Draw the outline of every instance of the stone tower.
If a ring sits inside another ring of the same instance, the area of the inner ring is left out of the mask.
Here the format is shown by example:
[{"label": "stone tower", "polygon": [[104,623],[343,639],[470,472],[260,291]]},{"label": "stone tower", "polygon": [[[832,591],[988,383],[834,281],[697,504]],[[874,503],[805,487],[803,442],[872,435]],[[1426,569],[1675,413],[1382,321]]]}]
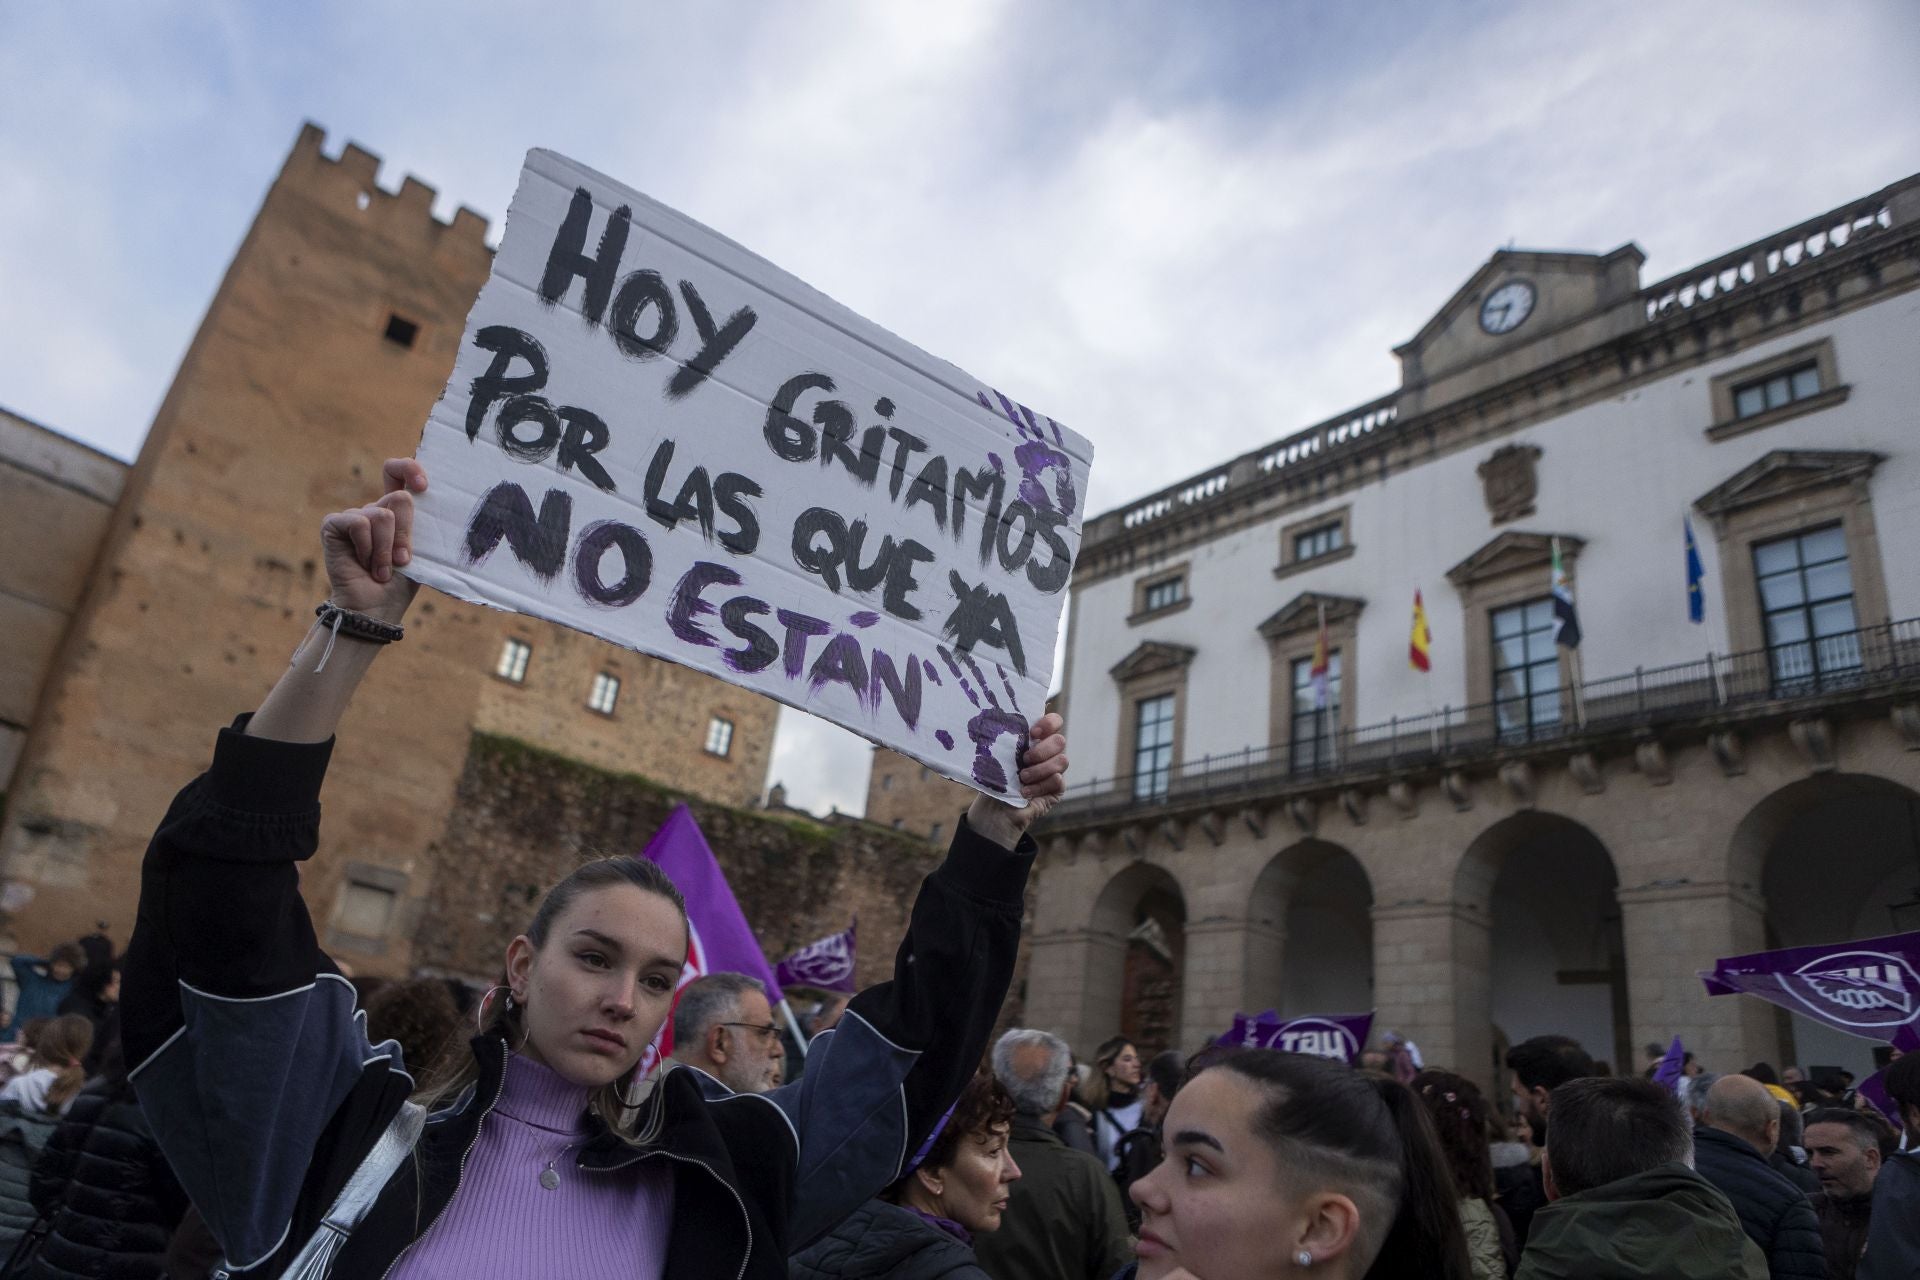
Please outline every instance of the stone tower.
[{"label": "stone tower", "polygon": [[[377,186],[378,157],[349,143],[336,161],[322,154],[323,130],[305,126],[224,277],[128,477],[93,578],[45,684],[0,828],[0,902],[17,945],[37,950],[106,922],[121,945],[130,933],[141,854],[172,794],[207,763],[216,727],[254,706],[279,673],[325,591],[316,536],[321,515],[376,493],[383,459],[409,453],[451,369],[468,310],[491,267],[484,220],[464,207],[446,224],[432,216],[433,189],[408,176],[393,195]],[[409,968],[412,924],[434,873],[430,847],[443,830],[473,730],[506,733],[732,804],[747,803],[761,788],[777,708],[745,691],[527,619],[504,616],[425,592],[410,615],[407,639],[383,657],[343,726],[324,796],[323,852],[304,868],[305,894],[324,942],[364,972],[401,973]],[[615,673],[635,695],[610,715],[585,709],[588,686],[599,671]],[[508,634],[533,650],[535,679],[500,680],[497,657]],[[702,735],[715,717],[729,722],[727,753],[702,752]]]}]

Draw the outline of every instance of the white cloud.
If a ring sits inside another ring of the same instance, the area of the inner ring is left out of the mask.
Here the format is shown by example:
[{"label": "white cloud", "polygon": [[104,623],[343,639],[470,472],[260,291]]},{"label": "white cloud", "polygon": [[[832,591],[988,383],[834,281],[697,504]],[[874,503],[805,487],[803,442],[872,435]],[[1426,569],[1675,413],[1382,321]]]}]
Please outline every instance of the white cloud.
[{"label": "white cloud", "polygon": [[[1651,280],[1904,176],[1920,153],[1920,10],[1898,1],[1812,9],[1795,3],[1438,4],[1419,11],[1296,3],[1177,7],[1103,4],[584,5],[535,16],[518,4],[179,11],[139,4],[7,8],[0,25],[0,260],[0,404],[129,455],[299,120],[310,117],[386,156],[389,187],[411,170],[455,202],[501,216],[526,146],[562,149],[704,219],[889,327],[1074,426],[1096,441],[1095,509],[1130,499],[1395,387],[1391,354],[1498,245],[1605,250],[1632,238],[1648,250]],[[867,749],[786,712],[774,769],[798,804],[859,808]]]}]

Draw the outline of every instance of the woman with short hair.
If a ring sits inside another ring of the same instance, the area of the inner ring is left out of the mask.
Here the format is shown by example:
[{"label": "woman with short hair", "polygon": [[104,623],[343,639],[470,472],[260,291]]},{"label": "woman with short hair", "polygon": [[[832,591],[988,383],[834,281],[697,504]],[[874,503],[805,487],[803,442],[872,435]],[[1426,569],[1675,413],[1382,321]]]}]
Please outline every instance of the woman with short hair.
[{"label": "woman with short hair", "polygon": [[990,1070],[978,1071],[941,1128],[907,1174],[791,1262],[793,1280],[992,1280],[974,1259],[973,1236],[997,1230],[1020,1172],[1008,1148],[1014,1102]]},{"label": "woman with short hair", "polygon": [[1156,1171],[1133,1184],[1132,1194],[1143,1210],[1136,1280],[1164,1280],[1181,1275],[1207,1280],[1269,1280],[1306,1276],[1351,1280],[1469,1280],[1472,1274],[1449,1173],[1426,1110],[1406,1085],[1323,1058],[1264,1050],[1242,1050],[1216,1059],[1195,1074],[1172,1101],[1164,1126],[1166,1158]]}]

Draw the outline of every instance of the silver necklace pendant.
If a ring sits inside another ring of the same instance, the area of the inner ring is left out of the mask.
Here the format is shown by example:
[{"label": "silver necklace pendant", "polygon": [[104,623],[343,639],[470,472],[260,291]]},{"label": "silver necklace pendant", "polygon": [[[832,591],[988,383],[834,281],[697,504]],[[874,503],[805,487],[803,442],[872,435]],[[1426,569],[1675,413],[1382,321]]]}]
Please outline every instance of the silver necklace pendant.
[{"label": "silver necklace pendant", "polygon": [[550,1165],[539,1174],[539,1183],[543,1188],[550,1191],[558,1189],[561,1181],[560,1176],[550,1161]]}]

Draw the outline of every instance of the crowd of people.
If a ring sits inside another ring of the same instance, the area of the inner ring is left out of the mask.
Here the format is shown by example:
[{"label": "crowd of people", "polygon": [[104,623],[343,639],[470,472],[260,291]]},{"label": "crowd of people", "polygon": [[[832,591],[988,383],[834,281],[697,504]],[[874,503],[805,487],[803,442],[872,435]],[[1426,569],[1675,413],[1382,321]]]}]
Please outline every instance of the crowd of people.
[{"label": "crowd of people", "polygon": [[[1895,1060],[1882,1081],[1903,1122],[1898,1133],[1842,1080],[1803,1081],[1793,1069],[1614,1075],[1568,1037],[1535,1037],[1505,1054],[1509,1108],[1486,1096],[1470,1063],[1448,1071],[1393,1035],[1357,1062],[1212,1044],[1191,1055],[1112,1037],[1085,1063],[1045,1028],[995,1032],[1013,972],[1034,845],[1026,830],[1062,793],[1067,747],[1058,715],[1029,725],[1018,779],[1024,806],[977,797],[915,901],[890,981],[813,1006],[793,1039],[754,978],[721,972],[681,985],[691,934],[681,893],[655,863],[634,857],[587,860],[546,891],[485,991],[440,980],[358,981],[319,949],[297,869],[319,846],[319,798],[342,717],[381,648],[404,638],[411,501],[427,484],[416,462],[393,461],[380,500],[327,518],[321,539],[331,593],[284,675],[257,710],[218,733],[210,767],[176,796],[147,850],[137,924],[123,958],[102,931],[42,958],[18,957],[12,1047],[0,1070],[0,1277],[477,1280],[487,1277],[649,1280],[1256,1280],[1317,1275],[1346,1280],[1665,1280],[1920,1277],[1920,1055]],[[379,752],[378,734],[339,749]]]}]

